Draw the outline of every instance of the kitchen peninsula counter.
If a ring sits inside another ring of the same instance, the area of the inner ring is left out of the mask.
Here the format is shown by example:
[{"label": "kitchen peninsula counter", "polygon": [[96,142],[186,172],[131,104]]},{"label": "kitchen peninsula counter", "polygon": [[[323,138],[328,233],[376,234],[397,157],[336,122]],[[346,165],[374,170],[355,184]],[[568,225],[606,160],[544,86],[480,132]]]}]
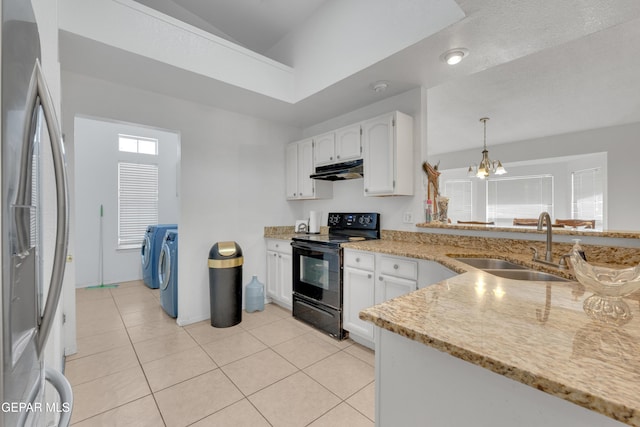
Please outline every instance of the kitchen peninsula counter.
[{"label": "kitchen peninsula counter", "polygon": [[[378,325],[376,340],[376,374],[382,391],[393,389],[393,397],[385,393],[382,408],[378,404],[376,416],[380,426],[386,420],[402,418],[403,425],[417,425],[430,419],[429,425],[532,425],[579,425],[620,425],[617,421],[640,427],[640,316],[636,299],[628,301],[636,317],[623,327],[609,327],[592,322],[583,311],[582,303],[590,294],[577,282],[542,282],[518,281],[496,277],[455,260],[447,255],[489,255],[530,265],[530,255],[522,255],[506,244],[501,251],[490,252],[444,244],[430,245],[420,242],[382,240],[344,244],[350,248],[434,260],[460,273],[455,277],[359,312],[360,318]],[[486,414],[474,413],[464,420],[464,405],[475,405]],[[438,411],[451,414],[446,420],[438,422]],[[555,273],[571,277],[570,272],[553,269]],[[452,377],[441,378],[449,368]],[[398,387],[412,391],[403,394]],[[387,411],[395,404],[397,412]],[[416,359],[422,351],[425,359]]]}]

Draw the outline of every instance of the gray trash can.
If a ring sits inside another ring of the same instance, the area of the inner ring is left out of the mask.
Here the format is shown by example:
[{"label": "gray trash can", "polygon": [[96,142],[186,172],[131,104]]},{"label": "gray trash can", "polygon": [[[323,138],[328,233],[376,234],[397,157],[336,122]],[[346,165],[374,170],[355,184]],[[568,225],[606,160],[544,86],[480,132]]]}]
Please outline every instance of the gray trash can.
[{"label": "gray trash can", "polygon": [[209,271],[211,326],[219,328],[231,327],[240,323],[242,314],[242,269],[243,261],[242,250],[236,242],[230,241],[226,242],[218,242],[210,249],[208,263]]}]

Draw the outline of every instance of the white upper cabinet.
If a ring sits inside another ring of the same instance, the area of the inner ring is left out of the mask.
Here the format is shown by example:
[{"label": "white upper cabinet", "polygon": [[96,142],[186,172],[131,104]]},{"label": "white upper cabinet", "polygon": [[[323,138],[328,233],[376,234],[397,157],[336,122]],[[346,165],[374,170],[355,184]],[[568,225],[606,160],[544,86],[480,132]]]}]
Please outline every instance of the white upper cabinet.
[{"label": "white upper cabinet", "polygon": [[362,157],[361,140],[361,128],[360,124],[358,124],[339,129],[335,133],[335,146],[336,158],[338,162],[343,162],[358,159]]},{"label": "white upper cabinet", "polygon": [[413,195],[413,118],[407,115],[399,112],[393,112],[375,118],[362,123],[362,141],[364,162],[364,192],[366,196]]},{"label": "white upper cabinet", "polygon": [[362,154],[361,145],[361,129],[360,124],[356,124],[314,137],[315,149],[315,166],[319,166],[344,162],[361,158]]},{"label": "white upper cabinet", "polygon": [[335,142],[335,132],[330,132],[325,134],[314,137],[315,149],[315,166],[319,166],[334,163],[336,163]]},{"label": "white upper cabinet", "polygon": [[293,143],[287,144],[285,153],[286,179],[286,195],[287,199],[294,199],[298,198],[298,143]]},{"label": "white upper cabinet", "polygon": [[315,172],[315,168],[313,164],[313,144],[312,140],[306,140],[298,143],[298,191],[301,198],[315,198],[315,191],[316,181],[308,177]]},{"label": "white upper cabinet", "polygon": [[288,144],[286,148],[286,196],[287,200],[315,199],[328,198],[332,197],[332,187],[331,182],[314,180],[308,177],[316,171],[313,163],[314,155],[314,146],[312,138],[305,140]]}]

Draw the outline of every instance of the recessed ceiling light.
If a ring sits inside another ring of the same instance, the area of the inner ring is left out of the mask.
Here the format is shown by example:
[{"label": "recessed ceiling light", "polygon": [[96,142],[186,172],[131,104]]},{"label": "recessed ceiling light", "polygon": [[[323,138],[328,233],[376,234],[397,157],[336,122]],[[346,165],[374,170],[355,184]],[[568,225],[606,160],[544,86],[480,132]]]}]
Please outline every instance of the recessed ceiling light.
[{"label": "recessed ceiling light", "polygon": [[464,48],[455,48],[449,50],[441,55],[441,60],[445,62],[449,65],[455,65],[462,61],[462,59],[468,55],[469,51]]},{"label": "recessed ceiling light", "polygon": [[390,82],[386,81],[377,81],[375,82],[370,84],[369,88],[377,93],[380,93],[384,91],[388,88]]}]

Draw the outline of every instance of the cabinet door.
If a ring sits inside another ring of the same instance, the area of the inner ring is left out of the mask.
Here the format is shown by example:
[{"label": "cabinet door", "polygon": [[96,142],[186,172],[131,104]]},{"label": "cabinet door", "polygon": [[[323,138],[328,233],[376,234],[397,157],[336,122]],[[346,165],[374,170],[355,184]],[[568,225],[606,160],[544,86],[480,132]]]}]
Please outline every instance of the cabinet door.
[{"label": "cabinet door", "polygon": [[327,164],[336,163],[335,156],[335,132],[331,132],[326,134],[320,135],[314,138],[315,146],[315,166]]},{"label": "cabinet door", "polygon": [[343,290],[343,328],[353,334],[372,341],[374,340],[373,333],[373,324],[361,320],[358,316],[359,312],[363,309],[374,305],[375,286],[373,272],[346,267],[345,266],[343,274],[344,285]]},{"label": "cabinet door", "polygon": [[419,276],[418,287],[421,288],[446,280],[458,275],[457,273],[438,263],[438,262],[426,260],[421,260],[419,264]]},{"label": "cabinet door", "polygon": [[362,126],[363,130],[364,179],[364,187],[365,195],[389,195],[394,193],[395,165],[395,157],[393,115],[391,114],[364,122]]},{"label": "cabinet door", "polygon": [[277,293],[279,277],[278,276],[278,253],[274,251],[267,251],[267,272],[266,291],[268,296],[277,298],[278,294]]},{"label": "cabinet door", "polygon": [[292,255],[283,253],[278,255],[279,267],[279,298],[282,303],[291,307],[292,303],[292,280],[293,276],[292,267]]},{"label": "cabinet door", "polygon": [[417,282],[413,280],[409,280],[385,275],[379,275],[376,285],[375,296],[375,303],[378,304],[416,290],[417,288]]},{"label": "cabinet door", "polygon": [[286,161],[286,199],[294,199],[299,197],[298,190],[298,143],[291,143],[287,145],[285,157]]},{"label": "cabinet door", "polygon": [[340,162],[358,159],[362,157],[361,142],[361,129],[359,124],[354,126],[353,126],[336,131],[336,159]]},{"label": "cabinet door", "polygon": [[316,171],[313,164],[313,143],[311,139],[298,143],[298,193],[300,198],[313,198],[315,195],[315,181],[308,177]]}]

